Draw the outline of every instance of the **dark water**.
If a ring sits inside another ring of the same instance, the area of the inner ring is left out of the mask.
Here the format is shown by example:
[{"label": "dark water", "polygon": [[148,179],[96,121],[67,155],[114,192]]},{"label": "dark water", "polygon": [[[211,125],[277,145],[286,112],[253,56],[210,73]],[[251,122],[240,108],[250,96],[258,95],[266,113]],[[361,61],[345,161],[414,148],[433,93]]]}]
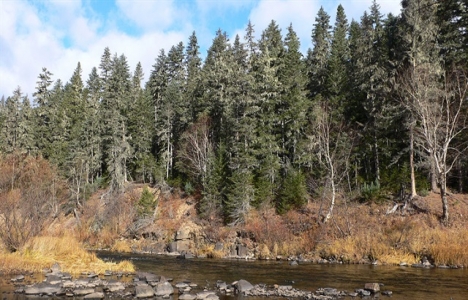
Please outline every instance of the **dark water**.
[{"label": "dark water", "polygon": [[[118,255],[110,253],[97,253],[102,258],[117,261],[124,259],[132,260],[139,271],[146,271],[172,278],[174,283],[185,280],[189,280],[203,287],[213,288],[218,279],[230,283],[236,280],[243,279],[247,280],[254,284],[260,283],[273,284],[287,284],[302,290],[314,291],[321,287],[330,287],[348,291],[353,291],[358,288],[363,288],[365,283],[370,282],[384,283],[383,290],[390,290],[394,293],[392,297],[380,296],[380,299],[405,300],[441,299],[468,300],[468,269],[421,269],[406,267],[355,265],[331,265],[304,263],[297,266],[291,266],[285,261],[260,261],[197,259],[183,260],[173,257],[154,255]],[[11,277],[0,277],[0,290],[9,291],[9,294],[1,293],[2,299],[22,299],[11,294],[12,286],[8,283]]]}]

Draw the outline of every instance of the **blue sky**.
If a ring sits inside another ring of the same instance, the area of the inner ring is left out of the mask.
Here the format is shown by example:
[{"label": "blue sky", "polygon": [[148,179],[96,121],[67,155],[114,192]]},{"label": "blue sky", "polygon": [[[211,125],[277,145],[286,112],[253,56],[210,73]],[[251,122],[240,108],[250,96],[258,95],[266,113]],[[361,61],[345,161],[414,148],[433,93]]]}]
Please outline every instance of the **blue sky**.
[{"label": "blue sky", "polygon": [[[284,32],[291,22],[301,41],[301,47],[304,52],[312,46],[310,37],[313,24],[319,8],[323,6],[333,20],[339,2],[343,5],[349,21],[353,19],[359,20],[362,13],[370,7],[372,0],[192,0],[45,0],[39,1],[27,0],[0,0],[0,97],[12,95],[14,89],[18,86],[32,98],[38,76],[44,66],[53,73],[53,80],[60,79],[65,82],[69,80],[79,61],[83,69],[82,77],[85,82],[92,68],[98,65],[105,46],[109,47],[112,53],[125,54],[129,62],[132,73],[138,61],[141,61],[147,79],[160,48],[168,49],[181,41],[186,44],[191,33],[195,30],[204,57],[214,37],[215,32],[220,28],[233,40],[236,34],[244,37],[244,30],[249,20],[254,24],[257,39],[273,18]],[[383,14],[400,12],[400,0],[378,0]]]}]

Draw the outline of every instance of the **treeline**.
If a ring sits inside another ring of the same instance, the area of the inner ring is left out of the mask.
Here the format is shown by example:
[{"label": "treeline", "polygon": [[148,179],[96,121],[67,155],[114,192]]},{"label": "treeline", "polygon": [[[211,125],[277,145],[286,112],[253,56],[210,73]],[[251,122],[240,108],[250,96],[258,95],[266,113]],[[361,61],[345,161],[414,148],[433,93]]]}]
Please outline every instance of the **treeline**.
[{"label": "treeline", "polygon": [[[73,199],[79,208],[93,187],[109,186],[109,194],[122,191],[127,180],[177,187],[198,195],[200,215],[204,218],[223,218],[226,223],[237,224],[253,206],[272,205],[281,213],[306,204],[310,195],[325,196],[331,200],[326,219],[332,215],[336,194],[376,201],[383,194],[413,195],[438,188],[444,196],[446,184],[462,193],[467,183],[468,157],[465,151],[468,139],[467,120],[468,2],[464,0],[403,0],[401,16],[382,15],[376,2],[356,21],[348,22],[342,6],[338,7],[335,24],[331,26],[329,14],[320,8],[312,30],[312,48],[304,56],[300,51],[300,42],[291,24],[284,36],[274,20],[256,37],[253,23],[248,23],[244,37],[237,36],[231,41],[225,32],[217,31],[204,62],[201,58],[195,32],[190,36],[186,47],[181,41],[167,52],[160,50],[147,82],[142,86],[144,74],[139,63],[132,74],[125,55],[112,54],[109,48],[105,49],[99,64],[83,82],[80,62],[68,82],[53,79],[53,74],[45,67],[39,77],[32,105],[19,87],[0,105],[1,153],[20,152],[42,156],[57,166],[68,180]],[[448,211],[444,210],[444,219],[448,220]]]}]

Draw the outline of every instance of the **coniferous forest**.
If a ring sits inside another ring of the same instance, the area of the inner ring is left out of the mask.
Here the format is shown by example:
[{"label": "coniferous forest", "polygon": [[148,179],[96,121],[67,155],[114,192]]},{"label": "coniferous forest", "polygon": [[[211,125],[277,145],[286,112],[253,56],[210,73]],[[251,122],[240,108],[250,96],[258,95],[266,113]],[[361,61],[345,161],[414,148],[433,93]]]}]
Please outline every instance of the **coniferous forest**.
[{"label": "coniferous forest", "polygon": [[[230,37],[220,29],[215,34],[204,60],[201,55],[195,32],[185,41],[157,53],[151,70],[143,70],[141,65],[129,66],[124,53],[113,53],[110,48],[103,49],[100,64],[89,74],[83,74],[79,61],[70,79],[57,78],[45,66],[38,76],[35,92],[30,99],[17,88],[0,102],[0,148],[3,155],[13,153],[45,158],[58,169],[61,176],[67,180],[72,205],[78,209],[96,188],[106,188],[108,197],[123,192],[126,182],[142,182],[169,189],[178,189],[197,197],[200,218],[221,218],[227,224],[240,224],[248,211],[267,205],[273,206],[279,214],[300,208],[312,199],[326,197],[325,221],[332,216],[335,200],[339,195],[362,201],[384,201],[390,196],[404,200],[432,191],[440,192],[444,221],[448,221],[447,191],[466,193],[468,187],[468,0],[403,0],[401,15],[381,15],[377,1],[357,20],[348,20],[341,5],[334,13],[320,9],[315,20],[298,20],[311,24],[312,49],[301,54],[299,41],[292,24],[283,32],[274,20],[264,29],[249,23],[243,36]],[[149,81],[143,82],[144,72],[149,72]],[[330,13],[336,14],[334,25],[330,21]]]}]

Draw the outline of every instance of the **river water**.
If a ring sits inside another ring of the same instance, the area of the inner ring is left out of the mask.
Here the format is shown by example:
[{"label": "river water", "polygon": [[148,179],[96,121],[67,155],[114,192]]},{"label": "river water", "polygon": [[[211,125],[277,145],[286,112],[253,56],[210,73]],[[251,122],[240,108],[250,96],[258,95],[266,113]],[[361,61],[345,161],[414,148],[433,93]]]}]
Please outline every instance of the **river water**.
[{"label": "river water", "polygon": [[[285,261],[258,261],[207,259],[179,259],[170,256],[152,255],[139,255],[133,254],[123,255],[101,252],[97,255],[107,260],[118,261],[123,259],[132,260],[138,270],[150,272],[173,279],[173,283],[188,280],[202,287],[214,288],[217,280],[221,280],[229,283],[243,278],[253,284],[261,283],[270,284],[291,285],[295,288],[303,290],[314,291],[321,287],[329,287],[349,291],[364,287],[364,283],[375,282],[384,284],[381,290],[391,290],[393,293],[392,297],[380,296],[381,299],[404,300],[408,299],[419,300],[433,299],[462,300],[468,299],[468,269],[423,269],[408,267],[360,265],[321,264],[301,263],[296,266],[291,266]],[[11,295],[11,285],[7,284],[9,277],[0,278],[0,289],[9,289],[9,294],[3,293],[3,299],[26,299]],[[222,297],[226,300],[237,297]],[[259,300],[254,298],[246,299]]]}]

